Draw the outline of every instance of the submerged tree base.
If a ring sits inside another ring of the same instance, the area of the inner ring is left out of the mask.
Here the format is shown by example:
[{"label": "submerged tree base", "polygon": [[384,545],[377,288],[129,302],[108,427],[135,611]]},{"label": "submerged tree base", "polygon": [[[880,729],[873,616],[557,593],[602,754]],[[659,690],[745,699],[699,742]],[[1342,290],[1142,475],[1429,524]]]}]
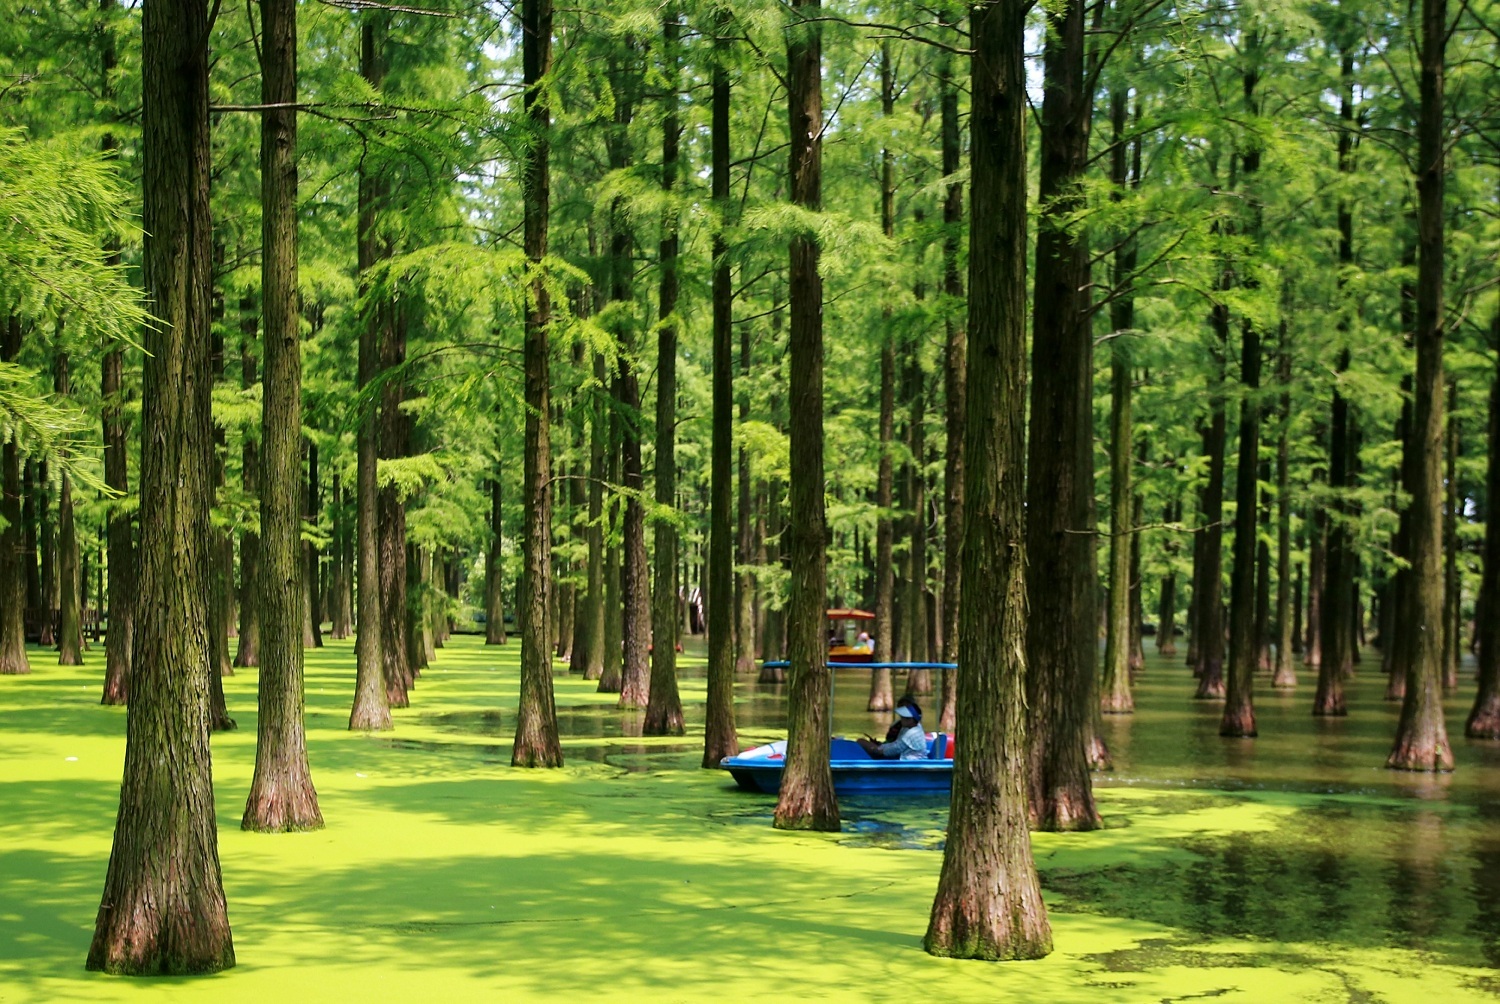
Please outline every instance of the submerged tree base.
[{"label": "submerged tree base", "polygon": [[309,778],[299,782],[262,784],[258,788],[253,785],[241,823],[241,829],[256,832],[299,832],[321,829],[324,825],[315,790]]}]

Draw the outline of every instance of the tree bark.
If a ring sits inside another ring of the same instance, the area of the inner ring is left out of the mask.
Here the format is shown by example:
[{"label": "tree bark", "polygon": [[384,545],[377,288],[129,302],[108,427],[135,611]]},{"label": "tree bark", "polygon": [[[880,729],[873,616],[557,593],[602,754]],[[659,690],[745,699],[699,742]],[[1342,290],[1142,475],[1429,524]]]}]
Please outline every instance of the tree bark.
[{"label": "tree bark", "polygon": [[504,620],[503,534],[502,473],[497,469],[492,476],[490,485],[491,505],[490,523],[491,537],[486,560],[486,589],[485,596],[486,618],[486,645],[502,645],[508,643]]},{"label": "tree bark", "polygon": [[[61,473],[58,513],[58,574],[59,590],[58,665],[83,665],[83,645],[81,611],[82,604],[79,545],[75,517],[71,477],[64,469]],[[71,392],[68,354],[59,347],[54,362],[54,391],[61,398],[67,398]],[[62,327],[59,323],[58,335],[62,335]]]},{"label": "tree bark", "polygon": [[[380,565],[377,526],[379,509],[377,474],[378,426],[376,410],[372,402],[362,417],[357,435],[356,515],[356,568],[357,586],[356,683],[349,730],[384,730],[392,727],[384,675],[385,649],[381,611]],[[379,166],[361,160],[358,181],[357,262],[362,295],[369,295],[368,271],[391,253],[390,243],[379,227],[390,187]],[[365,394],[378,375],[381,328],[389,321],[388,305],[379,302],[367,305],[360,329],[358,351],[358,382]],[[362,13],[360,74],[375,90],[383,86],[385,37],[389,15],[381,10]]]},{"label": "tree bark", "polygon": [[1300,590],[1294,591],[1291,552],[1290,429],[1293,418],[1291,392],[1291,350],[1287,325],[1283,324],[1277,367],[1277,379],[1281,386],[1280,405],[1281,426],[1277,446],[1277,579],[1276,612],[1277,640],[1271,686],[1277,689],[1293,689],[1297,684],[1294,655],[1295,639],[1294,612],[1300,605]]},{"label": "tree bark", "polygon": [[[959,614],[962,591],[962,559],[964,507],[964,427],[967,389],[966,380],[967,329],[957,312],[965,294],[958,263],[963,222],[962,183],[952,182],[946,188],[943,209],[944,228],[943,251],[945,314],[945,406],[946,428],[943,606],[942,610],[943,662],[959,663]],[[955,178],[961,166],[958,93],[952,74],[951,58],[945,54],[939,61],[939,80],[944,177]],[[955,729],[957,692],[954,670],[943,671],[938,729],[951,733]]]},{"label": "tree bark", "polygon": [[670,8],[663,22],[663,75],[669,85],[663,122],[662,165],[662,190],[667,202],[659,247],[660,263],[655,460],[655,500],[658,512],[654,528],[654,567],[651,611],[652,639],[649,687],[643,731],[644,735],[680,735],[684,732],[682,706],[676,678],[676,645],[679,625],[677,576],[678,544],[676,527],[670,518],[663,518],[664,511],[675,512],[676,496],[675,434],[677,381],[676,376],[677,337],[676,314],[679,291],[677,213],[670,201],[676,180],[679,142],[678,94],[679,78],[677,45],[681,27],[676,10]]},{"label": "tree bark", "polygon": [[1445,690],[1457,689],[1462,632],[1460,623],[1462,590],[1458,567],[1458,523],[1461,517],[1459,510],[1459,478],[1457,468],[1460,449],[1459,428],[1457,417],[1457,380],[1450,380],[1448,386],[1449,402],[1444,450],[1446,459],[1443,537],[1444,569],[1442,669],[1443,686]]},{"label": "tree bark", "polygon": [[731,613],[723,601],[732,589],[730,506],[731,414],[733,392],[731,371],[733,292],[727,241],[723,231],[730,209],[730,163],[731,159],[729,49],[730,20],[726,12],[716,19],[711,86],[711,194],[721,219],[713,238],[712,321],[712,419],[710,473],[710,528],[707,606],[708,675],[703,768],[715,768],[723,758],[739,752],[733,699],[734,670]]},{"label": "tree bark", "polygon": [[209,184],[208,5],[200,0],[148,0],[143,15],[144,272],[149,306],[163,324],[145,328],[141,480],[141,576],[121,798],[109,865],[87,967],[122,975],[167,975],[217,972],[235,964],[218,857],[208,721],[211,644],[207,631],[209,513],[212,488],[211,376],[208,361],[211,286]]},{"label": "tree bark", "polygon": [[[323,826],[306,750],[303,683],[304,563],[300,505],[302,432],[300,306],[298,290],[297,175],[297,55],[296,0],[261,0],[262,103],[269,107],[261,113],[262,279],[264,326],[264,373],[262,406],[263,488],[260,498],[261,552],[258,572],[262,627],[255,770],[241,823],[242,829],[268,832],[305,830]],[[309,507],[316,505],[316,446],[309,448]],[[317,559],[308,546],[308,565]]]},{"label": "tree bark", "polygon": [[[826,667],[827,651],[825,636],[827,531],[824,498],[822,281],[819,271],[819,248],[814,235],[803,230],[791,238],[789,253],[790,327],[789,343],[790,465],[790,513],[786,534],[791,553],[791,573],[788,612],[788,751],[773,822],[776,828],[836,831],[841,827],[829,760],[831,674]],[[821,149],[822,145],[821,26],[813,22],[789,27],[787,67],[790,150],[789,183],[791,202],[809,212],[821,211]],[[812,0],[798,8],[802,15],[815,19],[821,10],[820,0]]]},{"label": "tree bark", "polygon": [[547,251],[550,193],[549,151],[550,112],[543,80],[552,69],[552,0],[523,0],[520,11],[525,115],[530,149],[522,170],[524,252],[536,273],[529,287],[526,305],[523,357],[526,408],[523,474],[523,562],[518,620],[521,633],[521,683],[517,732],[513,750],[512,766],[557,767],[563,763],[557,724],[548,641],[548,591],[551,579],[550,394],[549,340],[550,294],[540,268]]},{"label": "tree bark", "polygon": [[1018,2],[970,7],[972,45],[971,182],[967,384],[990,392],[968,396],[965,429],[964,582],[991,585],[965,591],[960,608],[960,650],[966,654],[964,671],[958,674],[958,733],[949,826],[942,867],[924,947],[933,955],[1000,960],[1042,957],[1051,951],[1051,936],[1027,832],[1026,658],[1014,640],[1023,637],[1026,599],[1021,477],[1024,453],[1026,188],[1023,123],[1027,113],[1023,56],[1026,6]]},{"label": "tree bark", "polygon": [[[1198,699],[1214,699],[1224,697],[1224,634],[1222,616],[1223,495],[1225,472],[1226,424],[1223,384],[1224,354],[1227,350],[1229,314],[1227,305],[1219,301],[1211,310],[1211,324],[1215,332],[1213,370],[1209,391],[1211,413],[1205,443],[1209,459],[1208,481],[1203,490],[1201,509],[1203,517],[1201,570],[1193,588],[1196,608],[1196,639],[1198,643],[1198,686],[1194,696]],[[1226,289],[1232,280],[1227,265],[1221,274],[1220,289]]]},{"label": "tree bark", "polygon": [[[1478,657],[1479,683],[1473,706],[1466,722],[1466,736],[1478,739],[1500,739],[1500,616],[1496,616],[1496,603],[1500,593],[1500,458],[1500,351],[1496,352],[1497,366],[1490,393],[1488,431],[1488,462],[1486,480],[1487,519],[1483,548],[1482,584],[1476,617],[1479,633]],[[1491,327],[1491,349],[1500,350],[1500,306],[1496,308]]]},{"label": "tree bark", "polygon": [[[894,488],[893,456],[895,391],[895,340],[889,323],[890,309],[883,309],[884,324],[881,331],[878,435],[879,451],[876,492],[876,545],[874,659],[877,664],[895,661],[895,643]],[[886,147],[881,153],[881,209],[882,231],[887,240],[894,241],[895,217],[894,152]],[[894,703],[892,672],[888,667],[872,669],[867,710],[874,712],[890,711]],[[890,117],[894,111],[894,71],[889,41],[883,41],[881,51],[881,91],[883,116]]]},{"label": "tree bark", "polygon": [[1388,768],[1423,771],[1452,770],[1453,758],[1444,723],[1441,688],[1442,546],[1441,496],[1444,369],[1443,359],[1445,134],[1443,101],[1447,0],[1423,0],[1417,170],[1419,246],[1415,338],[1417,354],[1411,442],[1417,446],[1412,460],[1410,566],[1400,643],[1405,659],[1406,691]]},{"label": "tree bark", "polygon": [[[1048,13],[1044,69],[1033,334],[1025,513],[1026,553],[1029,564],[1025,626],[1025,674],[1031,773],[1030,808],[1032,822],[1043,830],[1089,830],[1099,826],[1086,756],[1097,700],[1097,582],[1094,503],[1093,420],[1093,345],[1091,321],[1089,252],[1085,237],[1069,225],[1084,202],[1082,183],[1087,163],[1092,101],[1084,85],[1085,29],[1083,0],[1071,0]],[[1004,377],[994,374],[981,381],[971,371],[970,386],[1003,387]],[[985,592],[999,594],[1005,582],[990,573],[965,579],[993,583]],[[971,298],[978,295],[977,276],[971,273]],[[980,226],[976,190],[973,228]],[[1009,212],[1013,207],[1003,202],[992,211]],[[980,85],[976,55],[975,103]],[[978,132],[972,157],[977,172]],[[1122,516],[1128,520],[1128,491]],[[978,325],[971,310],[971,331]]]},{"label": "tree bark", "polygon": [[[0,515],[5,525],[0,531],[0,675],[21,675],[31,672],[25,648],[25,613],[27,606],[26,550],[24,536],[22,463],[15,437],[9,437],[0,448],[0,475],[3,479],[3,495],[0,499]],[[19,315],[11,313],[0,333],[0,362],[14,363],[21,347],[22,333]],[[124,703],[125,683],[123,670],[119,682],[119,701],[109,701],[110,691],[106,686],[105,703]]]}]

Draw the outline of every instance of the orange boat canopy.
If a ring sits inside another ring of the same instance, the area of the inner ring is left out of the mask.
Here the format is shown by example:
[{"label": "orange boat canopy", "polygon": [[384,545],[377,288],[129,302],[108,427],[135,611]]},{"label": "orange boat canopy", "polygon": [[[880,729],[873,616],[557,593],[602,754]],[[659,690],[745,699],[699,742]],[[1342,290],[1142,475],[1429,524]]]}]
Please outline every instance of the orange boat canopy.
[{"label": "orange boat canopy", "polygon": [[827,618],[831,620],[874,620],[876,615],[868,611],[850,608],[852,609],[831,609],[826,612]]}]

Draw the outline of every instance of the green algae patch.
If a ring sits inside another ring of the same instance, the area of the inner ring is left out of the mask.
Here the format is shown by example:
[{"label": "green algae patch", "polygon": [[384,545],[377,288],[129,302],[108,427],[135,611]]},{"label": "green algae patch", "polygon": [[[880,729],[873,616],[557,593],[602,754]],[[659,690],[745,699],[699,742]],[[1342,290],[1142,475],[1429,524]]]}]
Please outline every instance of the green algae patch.
[{"label": "green algae patch", "polygon": [[[305,834],[246,834],[237,827],[254,764],[254,671],[224,681],[239,731],[213,737],[221,855],[239,966],[214,978],[131,980],[85,973],[82,966],[108,858],[123,754],[124,710],[97,706],[99,667],[58,668],[37,651],[34,675],[0,682],[0,1001],[181,999],[248,1000],[756,1000],[774,997],[861,1001],[912,993],[957,1001],[1328,1000],[1493,1000],[1495,920],[1471,884],[1497,881],[1476,812],[1316,795],[1137,786],[1100,789],[1104,831],[1035,836],[1058,950],[1038,962],[993,964],[934,959],[919,948],[942,856],[944,801],[848,801],[841,834],[786,833],[770,829],[771,799],[738,791],[724,774],[697,769],[703,680],[683,679],[689,736],[650,739],[589,682],[559,672],[556,682],[568,766],[550,772],[509,767],[519,651],[456,637],[422,677],[391,732],[366,735],[344,731],[354,666],[348,642],[308,653],[309,752],[327,828]],[[778,697],[742,683],[746,744],[775,735],[753,712]]]}]

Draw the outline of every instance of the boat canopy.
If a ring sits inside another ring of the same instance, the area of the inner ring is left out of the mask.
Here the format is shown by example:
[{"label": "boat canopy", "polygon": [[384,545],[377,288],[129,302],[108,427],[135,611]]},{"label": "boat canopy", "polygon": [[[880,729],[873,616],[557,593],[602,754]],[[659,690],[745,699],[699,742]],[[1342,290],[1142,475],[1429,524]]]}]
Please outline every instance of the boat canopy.
[{"label": "boat canopy", "polygon": [[825,614],[829,620],[875,620],[876,615],[871,612],[855,608],[842,609],[828,609]]}]

